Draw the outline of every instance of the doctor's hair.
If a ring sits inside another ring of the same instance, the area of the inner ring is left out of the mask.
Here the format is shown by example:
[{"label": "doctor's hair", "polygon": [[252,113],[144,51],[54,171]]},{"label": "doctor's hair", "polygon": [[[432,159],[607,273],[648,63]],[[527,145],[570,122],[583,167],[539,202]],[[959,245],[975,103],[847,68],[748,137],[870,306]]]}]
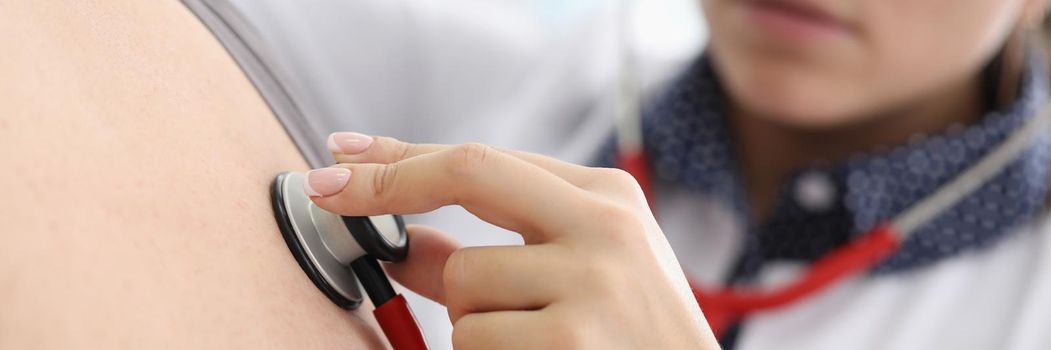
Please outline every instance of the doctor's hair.
[{"label": "doctor's hair", "polygon": [[[987,65],[983,72],[986,78],[992,78],[995,83],[994,108],[1001,108],[1009,105],[1017,96],[1020,86],[1020,74],[1023,67],[1027,51],[1034,50],[1043,51],[1048,69],[1046,71],[1051,74],[1051,11],[1044,13],[1041,20],[1018,27],[1009,34],[999,51]],[[1043,77],[1051,82],[1051,75]]]},{"label": "doctor's hair", "polygon": [[[1051,75],[1051,11],[1045,13],[1038,30],[1039,40],[1037,40],[1043,47],[1044,52],[1047,54],[1044,56],[1049,58],[1047,64],[1049,68],[1048,71]],[[1051,191],[1048,192],[1045,199],[1044,214],[1051,217]],[[1051,184],[1051,172],[1049,172],[1046,181]],[[1051,76],[1047,76],[1045,79],[1051,80]]]},{"label": "doctor's hair", "polygon": [[[1036,32],[1037,37],[1038,36],[1039,40],[1035,40],[1044,47],[1042,49],[1048,54],[1045,56],[1051,58],[1051,11],[1044,13],[1043,19],[1037,27]],[[1049,65],[1051,65],[1051,59],[1049,59]]]}]

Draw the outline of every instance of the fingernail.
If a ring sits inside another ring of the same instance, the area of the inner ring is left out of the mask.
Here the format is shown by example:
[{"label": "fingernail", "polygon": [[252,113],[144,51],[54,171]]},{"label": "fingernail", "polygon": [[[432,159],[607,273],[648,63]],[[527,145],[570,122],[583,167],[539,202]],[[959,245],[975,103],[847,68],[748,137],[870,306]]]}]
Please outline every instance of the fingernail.
[{"label": "fingernail", "polygon": [[330,134],[330,135],[327,141],[327,146],[333,153],[352,154],[357,154],[363,152],[372,144],[373,140],[371,136],[353,132],[338,132]]},{"label": "fingernail", "polygon": [[349,169],[341,168],[323,168],[309,171],[307,174],[307,178],[304,184],[304,189],[307,195],[311,197],[326,197],[341,193],[348,182],[351,172]]}]

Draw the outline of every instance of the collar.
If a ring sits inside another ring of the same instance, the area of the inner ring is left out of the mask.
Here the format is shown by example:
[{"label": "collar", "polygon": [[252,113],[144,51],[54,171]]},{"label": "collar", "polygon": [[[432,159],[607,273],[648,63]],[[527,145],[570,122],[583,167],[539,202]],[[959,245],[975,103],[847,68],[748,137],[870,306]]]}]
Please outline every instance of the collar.
[{"label": "collar", "polygon": [[[854,156],[841,163],[797,169],[782,190],[770,220],[762,225],[743,225],[749,228],[741,265],[735,275],[748,274],[767,261],[781,259],[812,260],[881,222],[892,218],[936,190],[979,159],[1035,114],[1048,99],[1048,86],[1042,53],[1031,49],[1018,98],[1007,108],[989,113],[974,125],[953,127],[938,134],[916,136],[908,144]],[[723,202],[737,211],[739,221],[747,222],[747,202],[724,113],[723,94],[708,57],[702,56],[643,114],[644,145],[657,179],[666,184],[702,194]],[[1016,226],[1026,223],[1043,212],[1051,173],[1051,136],[1044,134],[1025,153],[969,197],[919,229],[905,241],[899,251],[875,268],[876,273],[898,271],[923,266],[963,252],[980,250],[1009,235]]]}]

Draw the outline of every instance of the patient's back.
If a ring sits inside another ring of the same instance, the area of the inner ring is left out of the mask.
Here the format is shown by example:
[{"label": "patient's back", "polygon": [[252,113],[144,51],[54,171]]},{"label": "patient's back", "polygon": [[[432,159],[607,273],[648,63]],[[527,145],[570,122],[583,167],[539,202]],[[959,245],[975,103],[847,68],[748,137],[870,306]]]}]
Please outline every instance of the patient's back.
[{"label": "patient's back", "polygon": [[261,98],[208,31],[176,1],[10,1],[0,2],[0,161],[0,305],[0,348],[132,347],[137,348],[365,348],[382,346],[371,322],[336,308],[316,290],[292,259],[278,233],[268,202],[268,183],[278,171],[306,169],[304,161]]}]

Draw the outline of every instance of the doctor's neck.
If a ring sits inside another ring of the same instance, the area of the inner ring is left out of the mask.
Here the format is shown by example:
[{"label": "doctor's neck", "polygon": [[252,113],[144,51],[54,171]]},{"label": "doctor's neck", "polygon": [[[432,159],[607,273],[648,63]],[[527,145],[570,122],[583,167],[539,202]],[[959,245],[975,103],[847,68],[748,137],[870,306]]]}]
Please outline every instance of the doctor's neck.
[{"label": "doctor's neck", "polygon": [[[941,133],[954,125],[967,125],[975,122],[990,111],[1007,105],[1015,99],[1021,77],[1024,51],[1019,48],[1007,47],[1004,51],[1000,73],[996,80],[984,79],[981,71],[950,81],[908,101],[856,118],[844,118],[855,122],[817,128],[790,125],[779,121],[786,119],[752,113],[730,99],[727,110],[738,159],[748,192],[752,221],[761,222],[771,210],[783,184],[793,172],[805,166],[820,165],[842,161],[853,155],[904,144],[917,135]],[[996,84],[994,99],[989,99],[985,84]]]}]

